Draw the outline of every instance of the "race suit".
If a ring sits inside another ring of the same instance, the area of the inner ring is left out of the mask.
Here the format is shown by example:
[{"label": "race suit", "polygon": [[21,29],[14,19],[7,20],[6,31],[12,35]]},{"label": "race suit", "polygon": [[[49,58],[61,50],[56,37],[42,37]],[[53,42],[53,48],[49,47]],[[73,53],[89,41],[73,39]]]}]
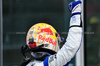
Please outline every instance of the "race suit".
[{"label": "race suit", "polygon": [[48,56],[44,61],[39,61],[35,60],[28,63],[26,66],[68,66],[68,65],[71,60],[75,55],[77,51],[78,51],[82,41],[82,31],[81,18],[80,20],[81,16],[80,13],[75,13],[77,14],[73,14],[70,19],[70,27],[66,41],[62,48],[55,54],[53,55]]},{"label": "race suit", "polygon": [[[74,26],[70,28],[69,31],[66,41],[62,48],[56,53],[58,54],[48,56],[44,61],[35,61],[37,60],[33,61],[32,61],[28,64],[26,65],[29,66],[33,66],[31,65],[36,66],[62,66],[70,62],[70,61],[74,56],[78,50],[80,46],[82,39],[82,27],[77,27],[75,26],[74,28]],[[74,17],[71,17],[71,21],[72,23],[73,20],[72,19],[74,19],[75,17],[76,21],[78,21],[80,24],[80,15],[74,15]]]}]

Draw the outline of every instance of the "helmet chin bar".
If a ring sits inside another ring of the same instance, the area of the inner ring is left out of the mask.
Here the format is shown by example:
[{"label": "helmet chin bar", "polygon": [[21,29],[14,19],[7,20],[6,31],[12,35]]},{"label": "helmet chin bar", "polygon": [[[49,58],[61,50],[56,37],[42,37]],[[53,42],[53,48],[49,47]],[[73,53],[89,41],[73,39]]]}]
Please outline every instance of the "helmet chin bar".
[{"label": "helmet chin bar", "polygon": [[25,53],[34,51],[38,49],[39,49],[39,48],[44,46],[44,44],[41,45],[37,47],[31,48],[28,47],[28,45],[23,45],[21,48],[21,52],[23,56],[23,57],[26,61],[27,57],[25,54]]},{"label": "helmet chin bar", "polygon": [[33,59],[42,61],[45,60],[46,57],[50,55],[52,55],[47,52],[32,52],[31,54]]},{"label": "helmet chin bar", "polygon": [[[46,49],[46,48],[42,48],[45,44],[43,44],[37,47],[31,48],[28,47],[28,45],[24,45],[21,47],[21,52],[23,56],[23,58],[26,62],[27,60],[32,59],[27,57],[25,54],[26,54],[27,52],[30,52],[34,59],[37,59],[38,61],[41,58],[42,60],[49,55],[55,54],[56,52],[49,49]],[[34,54],[34,53],[43,52],[44,53],[41,57],[38,58],[38,57],[35,56],[35,55],[32,55],[32,54]],[[42,58],[43,58],[43,59]]]}]

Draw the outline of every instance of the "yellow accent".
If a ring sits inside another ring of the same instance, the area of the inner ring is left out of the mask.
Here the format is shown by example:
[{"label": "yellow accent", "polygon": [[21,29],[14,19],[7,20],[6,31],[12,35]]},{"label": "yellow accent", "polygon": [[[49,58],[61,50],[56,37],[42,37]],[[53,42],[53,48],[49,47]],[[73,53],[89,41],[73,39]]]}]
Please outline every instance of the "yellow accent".
[{"label": "yellow accent", "polygon": [[55,50],[56,52],[56,47],[58,46],[55,46]]},{"label": "yellow accent", "polygon": [[[29,30],[27,34],[28,34],[27,39],[26,37],[27,41],[25,42],[28,42],[30,36],[32,36],[33,37],[35,42],[36,42],[36,43],[38,47],[41,40],[41,44],[43,44],[47,41],[43,41],[42,39],[39,39],[39,35],[42,35],[44,39],[49,38],[47,37],[45,36],[50,36],[48,37],[51,38],[53,42],[56,41],[57,41],[56,45],[56,47],[53,43],[51,47],[50,44],[52,44],[48,42],[50,41],[46,42],[49,44],[48,47],[43,47],[49,49],[50,49],[56,52],[58,51],[59,47],[57,37],[54,35],[58,32],[50,25],[45,23],[39,23],[34,25],[29,29]],[[38,33],[40,32],[40,29],[44,29],[45,28],[50,28],[53,33],[53,35],[47,35],[47,33],[45,32]],[[33,33],[31,35],[30,32],[31,31],[35,32],[34,33],[34,36]],[[36,39],[36,38],[38,38],[37,42]],[[56,51],[56,49],[57,49],[57,50]],[[50,39],[49,39],[49,40],[50,40]]]},{"label": "yellow accent", "polygon": [[54,50],[54,46],[53,44],[52,50]]},{"label": "yellow accent", "polygon": [[38,47],[39,45],[39,41],[38,39],[36,44],[37,44]]}]

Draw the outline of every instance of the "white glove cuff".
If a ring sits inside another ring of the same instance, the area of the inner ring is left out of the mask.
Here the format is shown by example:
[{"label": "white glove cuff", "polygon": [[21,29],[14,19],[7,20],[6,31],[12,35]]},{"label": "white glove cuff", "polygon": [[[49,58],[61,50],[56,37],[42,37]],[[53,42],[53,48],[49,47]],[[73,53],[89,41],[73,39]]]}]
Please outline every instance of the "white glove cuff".
[{"label": "white glove cuff", "polygon": [[80,16],[82,15],[78,14],[77,15],[73,15],[70,19],[70,27],[73,26],[80,26],[81,25],[81,21]]}]

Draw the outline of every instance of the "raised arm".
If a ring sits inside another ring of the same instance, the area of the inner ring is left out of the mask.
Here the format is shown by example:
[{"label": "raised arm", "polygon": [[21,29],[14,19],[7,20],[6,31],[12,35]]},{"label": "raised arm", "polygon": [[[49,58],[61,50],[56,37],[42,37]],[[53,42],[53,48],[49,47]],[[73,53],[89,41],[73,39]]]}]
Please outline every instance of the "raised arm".
[{"label": "raised arm", "polygon": [[[81,44],[82,38],[82,30],[81,15],[81,1],[76,1],[69,4],[69,9],[72,15],[71,14],[70,23],[70,27],[66,41],[62,48],[59,50],[57,54],[49,56],[49,57],[45,59],[44,63],[44,66],[45,66],[49,65],[47,66],[63,66],[68,64],[75,55],[77,52]],[[46,63],[46,60],[47,62],[48,60],[47,65],[45,63]]]}]

